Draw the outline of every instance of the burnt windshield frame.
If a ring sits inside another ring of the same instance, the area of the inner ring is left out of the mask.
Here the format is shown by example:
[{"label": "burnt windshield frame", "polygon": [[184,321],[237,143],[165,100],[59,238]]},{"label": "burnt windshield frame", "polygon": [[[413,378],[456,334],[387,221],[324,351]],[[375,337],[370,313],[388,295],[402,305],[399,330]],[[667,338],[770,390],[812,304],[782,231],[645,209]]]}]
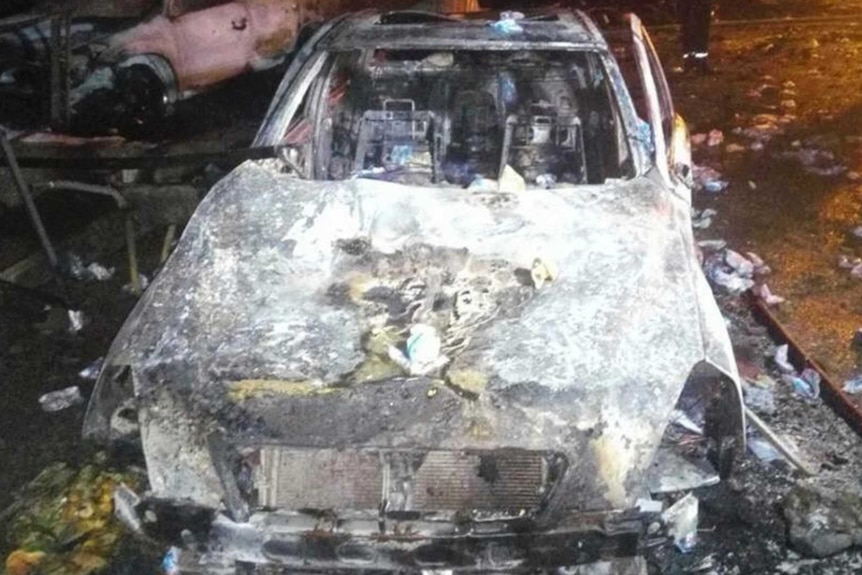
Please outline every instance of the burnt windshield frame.
[{"label": "burnt windshield frame", "polygon": [[[537,53],[539,57],[559,59],[561,66],[575,66],[584,74],[588,75],[590,83],[567,88],[581,98],[589,87],[604,100],[604,112],[608,119],[606,128],[612,129],[613,155],[615,163],[608,171],[613,173],[599,181],[568,181],[573,185],[585,183],[601,183],[608,179],[630,179],[640,174],[642,155],[635,151],[632,141],[633,113],[625,113],[624,102],[631,102],[627,92],[620,89],[620,84],[624,87],[621,76],[602,50],[574,49],[570,50],[546,49],[488,50],[484,46],[474,49],[469,47],[405,50],[395,50],[403,59],[387,69],[380,67],[376,75],[373,64],[374,56],[386,49],[350,50],[327,50],[326,62],[317,72],[328,76],[337,66],[332,63],[350,59],[349,73],[353,82],[363,74],[373,81],[380,78],[380,74],[390,75],[397,80],[399,72],[403,72],[405,81],[410,80],[410,73],[418,72],[418,77],[445,83],[446,65],[435,71],[436,77],[419,66],[423,59],[436,55],[448,56],[453,59],[457,53],[460,58],[471,53],[488,52],[493,54],[522,52],[526,54]],[[313,177],[317,179],[341,180],[353,177],[375,177],[369,169],[356,169],[357,163],[331,171],[323,166],[329,162],[328,154],[333,150],[322,150],[319,145],[331,145],[332,129],[331,103],[321,96],[322,101],[315,114],[315,167]],[[450,176],[445,177],[435,170],[441,169],[436,163],[440,154],[430,149],[423,151],[423,166],[432,170],[429,183],[445,183],[451,185],[465,185],[469,183]],[[442,120],[432,111],[420,115],[414,104],[412,114],[400,114],[412,117],[411,124],[422,120],[424,130],[433,122]],[[333,82],[331,77],[318,79],[328,86]],[[495,174],[487,172],[483,175],[495,177],[502,172],[502,168]],[[506,118],[501,117],[499,124],[504,129]],[[305,91],[313,90],[314,85],[305,85]],[[390,113],[381,107],[388,117],[399,115]],[[341,158],[345,165],[351,164],[348,158]],[[448,112],[452,102],[443,105]],[[568,78],[561,76],[559,80],[570,82]],[[461,75],[470,70],[460,69]],[[295,99],[304,95],[296,92]],[[375,116],[368,121],[381,120]],[[500,66],[499,72],[505,72],[504,67]],[[433,139],[432,147],[438,146]]]}]

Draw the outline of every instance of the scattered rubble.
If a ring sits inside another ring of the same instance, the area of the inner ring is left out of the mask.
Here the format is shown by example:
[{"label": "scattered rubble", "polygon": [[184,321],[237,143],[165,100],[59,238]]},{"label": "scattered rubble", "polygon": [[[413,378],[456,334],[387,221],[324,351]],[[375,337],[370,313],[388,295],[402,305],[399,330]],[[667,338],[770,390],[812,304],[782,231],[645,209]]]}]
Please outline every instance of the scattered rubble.
[{"label": "scattered rubble", "polygon": [[853,546],[862,544],[862,500],[858,493],[827,493],[825,490],[799,485],[784,500],[784,516],[788,524],[788,541],[798,552],[810,557],[822,558],[834,555]]},{"label": "scattered rubble", "polygon": [[697,543],[698,511],[698,499],[692,493],[688,493],[664,512],[662,518],[667,523],[669,532],[672,536],[676,546],[681,552],[686,553],[693,551]]},{"label": "scattered rubble", "polygon": [[60,573],[67,575],[86,575],[103,570],[117,551],[123,539],[123,527],[114,517],[113,495],[117,485],[141,485],[141,480],[135,472],[118,472],[108,468],[106,458],[100,454],[94,461],[77,471],[61,462],[47,468],[22,490],[11,507],[0,514],[8,528],[8,539],[14,550],[6,557],[7,572],[11,574]]}]

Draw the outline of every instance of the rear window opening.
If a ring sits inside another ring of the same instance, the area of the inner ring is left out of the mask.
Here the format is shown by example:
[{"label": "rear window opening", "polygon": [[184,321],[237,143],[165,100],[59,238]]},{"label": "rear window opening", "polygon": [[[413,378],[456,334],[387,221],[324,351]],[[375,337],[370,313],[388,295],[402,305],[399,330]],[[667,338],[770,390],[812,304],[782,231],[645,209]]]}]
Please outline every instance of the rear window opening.
[{"label": "rear window opening", "polygon": [[479,178],[497,180],[507,166],[523,177],[527,186],[572,185],[603,182],[607,179],[631,177],[633,170],[612,92],[597,55],[589,52],[543,51],[483,51],[377,50],[334,54],[321,75],[310,88],[304,102],[281,141],[292,149],[291,165],[299,166],[303,176],[327,180],[373,178],[414,185],[444,185],[467,186]]}]

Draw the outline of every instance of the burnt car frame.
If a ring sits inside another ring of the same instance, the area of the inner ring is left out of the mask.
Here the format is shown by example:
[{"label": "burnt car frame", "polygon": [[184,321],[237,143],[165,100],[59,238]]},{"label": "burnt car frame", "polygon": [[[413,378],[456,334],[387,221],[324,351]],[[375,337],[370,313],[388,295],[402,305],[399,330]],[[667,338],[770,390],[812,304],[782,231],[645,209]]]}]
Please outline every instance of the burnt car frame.
[{"label": "burnt car frame", "polygon": [[742,405],[736,366],[722,316],[700,269],[690,221],[689,155],[685,124],[676,114],[650,40],[635,16],[604,36],[582,12],[552,11],[535,15],[455,17],[416,12],[362,13],[327,23],[298,53],[279,88],[255,143],[280,148],[280,159],[245,163],[217,184],[200,205],[168,263],[138,304],[112,345],[86,415],[85,436],[105,442],[136,442],[145,456],[150,482],[136,525],[184,543],[198,568],[209,570],[382,569],[524,570],[621,560],[637,573],[640,544],[656,514],[641,511],[636,501],[648,495],[673,410],[692,408],[703,428],[703,451],[725,475],[744,442]]}]

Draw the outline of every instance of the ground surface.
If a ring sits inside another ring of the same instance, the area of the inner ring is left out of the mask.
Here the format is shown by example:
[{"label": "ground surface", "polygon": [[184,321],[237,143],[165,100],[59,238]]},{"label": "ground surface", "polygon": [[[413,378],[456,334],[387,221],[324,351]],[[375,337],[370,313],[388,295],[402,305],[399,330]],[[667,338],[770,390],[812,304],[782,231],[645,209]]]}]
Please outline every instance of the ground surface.
[{"label": "ground surface", "polygon": [[[726,139],[717,147],[701,146],[695,150],[695,162],[716,168],[732,183],[727,192],[717,195],[695,194],[696,207],[718,210],[713,226],[699,233],[702,239],[724,238],[737,252],[757,251],[774,270],[768,281],[773,291],[789,299],[777,312],[795,336],[839,381],[855,373],[857,358],[849,344],[856,329],[862,327],[862,281],[836,265],[839,256],[862,257],[862,241],[851,233],[862,221],[862,184],[851,173],[862,172],[862,106],[859,99],[860,50],[862,46],[862,1],[722,1],[719,20],[736,23],[714,27],[712,58],[717,73],[702,77],[669,73],[677,105],[696,134],[720,128]],[[654,553],[650,566],[655,573],[862,573],[862,554],[850,551],[826,560],[804,559],[786,546],[786,528],[780,506],[784,495],[798,482],[840,490],[862,491],[862,441],[821,402],[806,403],[779,381],[776,387],[776,413],[765,419],[817,470],[817,477],[805,479],[783,462],[764,463],[749,455],[735,480],[697,492],[701,502],[699,543],[688,556],[669,549]],[[79,334],[68,334],[66,321],[35,298],[0,290],[0,459],[0,511],[15,499],[13,491],[58,459],[77,464],[92,457],[78,439],[83,405],[49,415],[38,408],[40,394],[77,384],[86,398],[93,384],[78,377],[78,372],[102,355],[136,299],[120,289],[127,282],[123,256],[117,253],[100,261],[118,272],[108,281],[71,282],[70,297],[90,321]],[[779,379],[769,358],[774,347],[736,297],[721,298],[737,351],[747,362]],[[760,152],[751,149],[752,139],[733,132],[765,121],[779,124],[785,133],[773,137]],[[668,71],[680,65],[674,30],[658,27],[653,34]],[[156,267],[161,238],[153,235],[143,242],[143,270],[149,274]],[[24,227],[4,230],[3,242],[35,246]],[[790,15],[809,19],[804,22],[739,23],[750,18],[781,18]],[[806,171],[799,157],[813,158],[814,168],[835,173],[825,176]],[[62,216],[50,223],[63,226]]]}]

